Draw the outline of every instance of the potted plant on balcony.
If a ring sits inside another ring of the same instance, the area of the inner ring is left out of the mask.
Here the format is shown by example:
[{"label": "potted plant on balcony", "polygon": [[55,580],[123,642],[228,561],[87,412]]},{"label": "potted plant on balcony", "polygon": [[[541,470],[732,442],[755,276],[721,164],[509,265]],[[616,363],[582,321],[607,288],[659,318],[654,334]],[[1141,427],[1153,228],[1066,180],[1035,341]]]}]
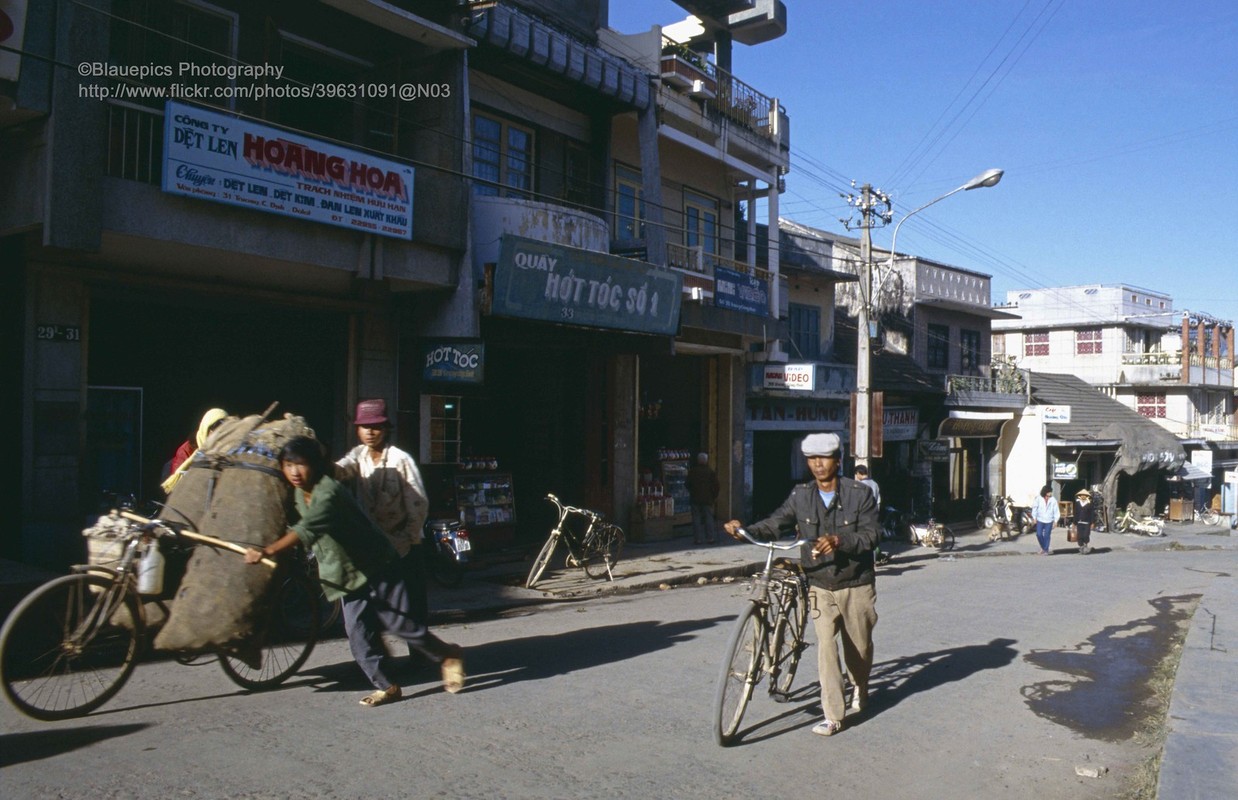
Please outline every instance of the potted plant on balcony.
[{"label": "potted plant on balcony", "polygon": [[661,58],[661,76],[664,81],[680,88],[692,90],[696,93],[714,97],[716,93],[716,81],[709,71],[708,65],[703,56],[681,43],[670,42],[664,46]]}]

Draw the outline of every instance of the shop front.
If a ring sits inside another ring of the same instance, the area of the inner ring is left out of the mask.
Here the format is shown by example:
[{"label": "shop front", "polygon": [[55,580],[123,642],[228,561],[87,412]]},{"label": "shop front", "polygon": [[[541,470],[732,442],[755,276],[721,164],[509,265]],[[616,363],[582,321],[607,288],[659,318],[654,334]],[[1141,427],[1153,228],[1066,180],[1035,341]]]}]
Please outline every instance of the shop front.
[{"label": "shop front", "polygon": [[[455,516],[476,529],[475,542],[481,550],[542,539],[554,521],[553,508],[545,498],[551,492],[570,505],[593,508],[628,528],[637,500],[641,451],[640,418],[653,401],[639,399],[645,360],[672,359],[672,338],[677,329],[682,280],[676,273],[607,254],[504,234],[495,263],[485,265],[489,306],[480,323],[481,339],[471,342],[422,341],[413,364],[406,358],[401,373],[418,375],[419,417],[422,461],[434,515]],[[681,402],[691,402],[692,394],[677,386],[652,389],[663,411],[645,422],[655,426],[679,425]],[[430,363],[450,345],[474,347],[478,368],[450,375]],[[696,447],[699,441],[689,438],[682,447]]]}]

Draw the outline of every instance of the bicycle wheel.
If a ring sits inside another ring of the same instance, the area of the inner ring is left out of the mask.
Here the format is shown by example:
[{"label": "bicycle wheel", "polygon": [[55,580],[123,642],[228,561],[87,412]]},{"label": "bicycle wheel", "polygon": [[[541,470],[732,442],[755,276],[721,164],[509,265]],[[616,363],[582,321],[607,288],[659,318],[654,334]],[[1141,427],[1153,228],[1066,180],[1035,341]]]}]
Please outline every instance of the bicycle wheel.
[{"label": "bicycle wheel", "polygon": [[749,603],[737,620],[727,648],[727,656],[720,671],[716,687],[714,705],[714,729],[715,739],[719,745],[726,746],[732,743],[756,684],[759,680],[764,640],[763,620],[755,604]]},{"label": "bicycle wheel", "polygon": [[461,584],[464,573],[464,565],[456,559],[454,555],[439,550],[437,544],[432,543],[422,546],[430,548],[427,552],[427,570],[434,581],[445,588],[455,588]]},{"label": "bicycle wheel", "polygon": [[1204,523],[1211,526],[1217,524],[1220,520],[1220,514],[1211,508],[1206,508],[1202,511],[1201,518]]},{"label": "bicycle wheel", "polygon": [[800,658],[805,647],[804,638],[807,616],[807,610],[798,591],[786,594],[783,612],[778,618],[773,633],[773,650],[775,659],[771,672],[771,694],[782,695],[783,701],[790,692]]},{"label": "bicycle wheel", "polygon": [[17,605],[0,630],[0,683],[7,698],[22,712],[38,720],[53,721],[87,714],[112,698],[123,686],[135,666],[144,629],[137,598],[113,578],[95,574],[75,574],[56,579],[31,592]]},{"label": "bicycle wheel", "polygon": [[943,524],[933,530],[931,535],[932,539],[932,546],[944,550],[949,550],[954,548],[955,544],[955,536],[951,529]]},{"label": "bicycle wheel", "polygon": [[611,524],[604,524],[595,534],[585,555],[583,562],[583,567],[588,577],[599,578],[604,575],[613,581],[613,568],[617,562],[625,541],[624,533],[618,526]]},{"label": "bicycle wheel", "polygon": [[321,595],[317,586],[304,576],[290,575],[280,583],[270,603],[269,618],[259,662],[256,667],[234,655],[220,654],[219,664],[232,681],[243,688],[258,691],[272,688],[281,684],[304,664],[315,646],[321,622]]},{"label": "bicycle wheel", "polygon": [[550,561],[558,542],[559,535],[558,531],[553,531],[541,549],[534,561],[525,584],[528,589],[534,588]]}]

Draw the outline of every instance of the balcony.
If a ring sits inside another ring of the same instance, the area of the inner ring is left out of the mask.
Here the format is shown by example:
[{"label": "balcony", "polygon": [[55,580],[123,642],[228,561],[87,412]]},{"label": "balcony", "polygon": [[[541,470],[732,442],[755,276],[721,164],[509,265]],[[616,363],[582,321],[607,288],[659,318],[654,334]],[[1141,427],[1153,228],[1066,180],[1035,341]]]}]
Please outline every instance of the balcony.
[{"label": "balcony", "polygon": [[946,392],[945,405],[950,407],[1023,408],[1030,403],[1030,382],[1027,370],[1004,367],[993,371],[993,375],[947,375],[946,380]]}]

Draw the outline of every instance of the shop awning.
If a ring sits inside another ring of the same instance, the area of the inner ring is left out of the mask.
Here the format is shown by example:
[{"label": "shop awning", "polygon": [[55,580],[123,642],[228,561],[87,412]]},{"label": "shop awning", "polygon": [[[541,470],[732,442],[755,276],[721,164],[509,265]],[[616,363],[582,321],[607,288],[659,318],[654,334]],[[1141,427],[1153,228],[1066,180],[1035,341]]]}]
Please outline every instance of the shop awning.
[{"label": "shop awning", "polygon": [[1190,461],[1185,461],[1175,474],[1180,480],[1188,481],[1206,480],[1211,481],[1212,475]]},{"label": "shop awning", "polygon": [[1003,425],[1014,416],[1011,412],[981,412],[956,410],[950,412],[950,416],[940,424],[937,438],[979,438],[999,436]]}]

